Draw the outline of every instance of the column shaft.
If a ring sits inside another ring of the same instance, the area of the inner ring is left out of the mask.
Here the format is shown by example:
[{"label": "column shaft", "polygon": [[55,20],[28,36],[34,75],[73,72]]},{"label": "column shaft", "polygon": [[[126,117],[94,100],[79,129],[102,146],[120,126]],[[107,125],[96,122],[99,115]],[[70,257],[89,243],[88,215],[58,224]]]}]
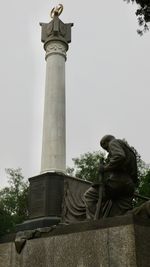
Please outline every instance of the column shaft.
[{"label": "column shaft", "polygon": [[42,151],[41,168],[41,172],[52,171],[58,171],[65,172],[66,168],[66,134],[65,111],[65,70],[66,50],[66,46],[64,43],[57,41],[52,41],[47,45],[46,50],[46,62],[47,60],[46,69],[46,74],[45,97],[44,113],[43,128],[43,138]]}]

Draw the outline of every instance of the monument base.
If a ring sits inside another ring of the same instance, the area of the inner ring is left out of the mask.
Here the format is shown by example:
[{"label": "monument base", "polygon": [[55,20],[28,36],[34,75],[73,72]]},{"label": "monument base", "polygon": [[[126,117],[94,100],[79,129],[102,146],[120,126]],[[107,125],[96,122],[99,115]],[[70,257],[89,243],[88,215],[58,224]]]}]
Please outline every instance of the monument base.
[{"label": "monument base", "polygon": [[57,224],[61,222],[65,223],[69,223],[82,221],[86,219],[86,215],[85,206],[83,200],[83,195],[85,191],[90,187],[90,183],[76,178],[71,177],[61,173],[55,172],[47,172],[49,173],[44,173],[29,179],[30,184],[29,189],[29,219],[23,223],[16,226],[16,232],[20,231],[31,230],[46,227]]},{"label": "monument base", "polygon": [[17,253],[13,240],[9,242],[0,244],[0,267],[35,267],[39,266],[43,267],[47,266],[48,267],[75,267],[79,266],[86,267],[110,267],[150,267],[150,220],[140,220],[132,215],[127,216],[125,216],[103,219],[103,220],[79,223],[73,225],[59,226],[55,228],[47,234],[41,234],[41,238],[38,238],[27,240],[20,254]]}]

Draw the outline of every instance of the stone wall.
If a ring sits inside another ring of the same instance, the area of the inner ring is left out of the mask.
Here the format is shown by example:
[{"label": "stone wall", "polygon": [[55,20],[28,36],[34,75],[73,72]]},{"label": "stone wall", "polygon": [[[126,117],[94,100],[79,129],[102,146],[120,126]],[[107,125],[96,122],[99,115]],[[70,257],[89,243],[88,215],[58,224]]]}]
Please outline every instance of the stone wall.
[{"label": "stone wall", "polygon": [[0,267],[146,267],[150,266],[150,221],[140,221],[132,216],[123,216],[125,217],[108,218],[101,221],[78,223],[73,225],[63,226],[59,226],[48,234],[43,234],[40,238],[28,240],[21,253],[19,255],[16,251],[14,242],[4,243],[0,244]]}]

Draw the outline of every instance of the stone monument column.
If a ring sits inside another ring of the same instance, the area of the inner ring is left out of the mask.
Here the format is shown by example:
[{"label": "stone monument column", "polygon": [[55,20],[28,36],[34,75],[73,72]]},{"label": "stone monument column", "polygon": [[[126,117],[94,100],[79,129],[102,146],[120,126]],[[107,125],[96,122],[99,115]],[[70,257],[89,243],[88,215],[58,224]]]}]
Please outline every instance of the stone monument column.
[{"label": "stone monument column", "polygon": [[65,172],[66,166],[66,134],[65,111],[65,70],[66,50],[67,46],[63,43],[58,41],[50,41],[46,47],[46,59],[47,63],[46,68],[46,75],[45,98],[44,111],[43,134],[42,154],[41,165],[41,172],[50,171],[58,171]]},{"label": "stone monument column", "polygon": [[58,18],[63,9],[62,5],[60,5],[53,9],[51,13],[52,21],[49,23],[40,23],[42,30],[42,42],[44,42],[44,48],[46,52],[46,73],[45,96],[44,112],[43,129],[42,154],[41,161],[41,173],[52,171],[61,172],[65,173],[66,169],[66,133],[65,110],[65,69],[66,53],[68,49],[68,45],[71,41],[71,28],[74,24],[65,24]]},{"label": "stone monument column", "polygon": [[63,206],[64,196],[66,191],[65,187],[66,183],[66,179],[73,179],[64,174],[66,169],[66,134],[65,111],[65,69],[66,53],[69,47],[68,45],[71,41],[71,31],[72,23],[64,24],[59,18],[64,6],[59,5],[58,7],[52,9],[51,14],[52,20],[48,23],[40,23],[42,30],[42,37],[41,39],[44,44],[44,49],[46,52],[46,73],[45,96],[43,131],[42,156],[41,161],[41,172],[39,175],[29,178],[29,216],[28,220],[21,224],[16,226],[16,230],[19,231],[40,228],[57,224],[62,220],[63,214]]}]

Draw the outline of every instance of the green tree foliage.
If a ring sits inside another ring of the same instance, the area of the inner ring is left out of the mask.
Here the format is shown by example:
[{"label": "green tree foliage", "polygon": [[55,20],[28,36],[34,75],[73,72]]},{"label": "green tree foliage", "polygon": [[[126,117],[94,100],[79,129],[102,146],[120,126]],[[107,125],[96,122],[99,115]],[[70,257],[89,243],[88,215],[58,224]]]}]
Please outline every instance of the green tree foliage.
[{"label": "green tree foliage", "polygon": [[8,233],[9,232],[13,230],[16,224],[20,223],[27,218],[28,214],[27,206],[28,184],[29,183],[25,182],[21,172],[21,171],[20,167],[19,169],[6,169],[6,172],[8,176],[8,182],[9,186],[6,187],[1,190],[0,191],[0,234]]},{"label": "green tree foliage", "polygon": [[106,158],[104,153],[97,151],[93,151],[95,152],[88,152],[84,154],[83,154],[78,158],[73,158],[74,167],[72,168],[68,168],[67,171],[68,174],[79,178],[93,182],[96,180],[97,180],[98,173],[100,161],[103,157],[105,161],[105,157]]},{"label": "green tree foliage", "polygon": [[145,177],[146,174],[149,168],[147,164],[142,160],[141,156],[134,147],[131,147],[134,152],[136,155],[137,163],[138,179],[138,184],[139,186],[142,180],[144,176]]},{"label": "green tree foliage", "polygon": [[[89,181],[94,182],[97,180],[99,167],[100,161],[100,159],[104,158],[104,164],[106,161],[106,154],[103,153],[98,151],[93,151],[95,152],[90,152],[83,154],[79,157],[73,159],[74,166],[72,168],[68,168],[67,171],[68,174],[84,180],[88,180]],[[132,147],[136,155],[137,161],[138,175],[138,179],[139,181],[137,186],[138,186],[136,191],[140,194],[144,196],[150,197],[150,169],[148,165],[141,159],[141,157],[134,147]],[[135,205],[139,205],[141,202],[141,200],[136,198]]]},{"label": "green tree foliage", "polygon": [[[145,175],[144,173],[142,177],[141,175],[140,185],[139,183],[138,192],[139,194],[145,196],[145,197],[149,197],[150,199],[150,170],[148,167],[145,172]],[[139,199],[137,205],[138,203],[138,205],[142,203],[144,201],[141,199]]]},{"label": "green tree foliage", "polygon": [[[136,190],[136,191],[139,195],[144,196],[150,198],[150,169],[149,165],[144,162],[141,158],[141,157],[137,151],[136,151],[134,147],[132,147],[136,155],[137,160],[138,174],[138,186]],[[135,198],[134,205],[137,206],[141,205],[142,203],[146,201],[146,200],[139,198]]]},{"label": "green tree foliage", "polygon": [[11,216],[8,212],[4,210],[3,205],[2,206],[0,202],[0,236],[1,236],[6,233],[10,232],[10,229],[13,229],[13,223],[11,217]]},{"label": "green tree foliage", "polygon": [[132,3],[136,2],[134,3],[138,4],[139,8],[137,9],[136,14],[138,18],[139,26],[141,26],[144,28],[141,30],[139,29],[137,30],[138,34],[143,35],[143,32],[145,32],[149,30],[148,24],[150,21],[150,0],[123,0],[126,1],[128,3],[132,2]]}]

